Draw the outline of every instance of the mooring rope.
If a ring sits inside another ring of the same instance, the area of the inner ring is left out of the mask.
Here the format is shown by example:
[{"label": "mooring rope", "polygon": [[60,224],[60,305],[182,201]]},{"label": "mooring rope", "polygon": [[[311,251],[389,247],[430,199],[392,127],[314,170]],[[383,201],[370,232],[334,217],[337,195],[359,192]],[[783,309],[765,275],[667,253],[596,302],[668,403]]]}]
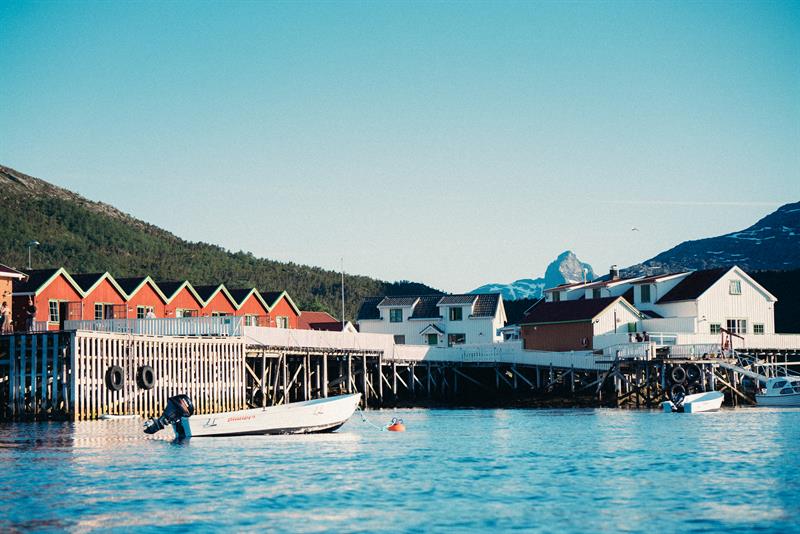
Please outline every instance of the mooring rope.
[{"label": "mooring rope", "polygon": [[359,413],[361,417],[362,421],[366,423],[380,431],[387,431],[386,427],[381,427],[377,425],[376,425],[367,419],[361,407],[357,406],[356,408]]}]

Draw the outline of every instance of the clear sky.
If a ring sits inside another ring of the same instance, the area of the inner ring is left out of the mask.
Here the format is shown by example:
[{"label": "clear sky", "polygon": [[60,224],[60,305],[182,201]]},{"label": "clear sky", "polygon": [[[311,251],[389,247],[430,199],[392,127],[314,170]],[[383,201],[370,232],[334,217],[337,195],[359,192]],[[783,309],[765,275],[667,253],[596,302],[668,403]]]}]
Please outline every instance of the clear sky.
[{"label": "clear sky", "polygon": [[104,202],[193,241],[201,240],[265,257],[338,269],[343,256],[346,271],[392,280],[409,278],[451,291],[467,291],[482,284],[538,276],[558,253],[570,248],[602,273],[612,262],[624,266],[644,260],[680,242],[742,229],[785,202],[800,200],[800,2],[207,2],[5,2],[0,5],[0,162]]}]

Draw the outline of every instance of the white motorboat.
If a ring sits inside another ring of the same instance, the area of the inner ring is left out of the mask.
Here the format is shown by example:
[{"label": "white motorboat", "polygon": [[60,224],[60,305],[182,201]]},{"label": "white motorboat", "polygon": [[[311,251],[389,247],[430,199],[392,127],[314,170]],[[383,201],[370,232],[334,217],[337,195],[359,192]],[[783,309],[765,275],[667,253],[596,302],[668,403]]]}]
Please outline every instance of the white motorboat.
[{"label": "white motorboat", "polygon": [[277,434],[294,434],[332,432],[339,428],[352,416],[358,405],[361,393],[351,394],[268,407],[193,416],[194,409],[190,399],[185,394],[170,398],[164,413],[161,417],[148,420],[145,424],[145,432],[151,434],[171,424],[177,438]]},{"label": "white motorboat", "polygon": [[778,407],[782,406],[789,407],[800,407],[800,377],[792,377],[785,376],[781,377],[775,377],[768,379],[766,386],[760,393],[755,394],[757,406],[763,406]]},{"label": "white motorboat", "polygon": [[676,405],[671,401],[666,401],[662,403],[663,410],[668,413],[674,412],[693,413],[715,411],[720,410],[724,397],[724,393],[717,391],[709,391],[685,396],[681,402]]}]

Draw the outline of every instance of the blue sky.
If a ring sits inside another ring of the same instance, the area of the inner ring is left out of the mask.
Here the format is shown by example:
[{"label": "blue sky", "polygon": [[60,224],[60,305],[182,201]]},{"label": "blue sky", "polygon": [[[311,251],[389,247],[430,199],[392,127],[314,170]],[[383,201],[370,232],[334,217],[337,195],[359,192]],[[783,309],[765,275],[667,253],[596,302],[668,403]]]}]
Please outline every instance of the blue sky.
[{"label": "blue sky", "polygon": [[202,240],[265,257],[338,269],[343,256],[346,270],[390,280],[412,278],[452,292],[539,275],[557,254],[569,248],[602,272],[612,263],[629,266],[684,241],[741,229],[786,202],[800,200],[800,2],[641,2],[226,2],[4,2],[0,7],[0,162],[117,207],[190,240]]}]

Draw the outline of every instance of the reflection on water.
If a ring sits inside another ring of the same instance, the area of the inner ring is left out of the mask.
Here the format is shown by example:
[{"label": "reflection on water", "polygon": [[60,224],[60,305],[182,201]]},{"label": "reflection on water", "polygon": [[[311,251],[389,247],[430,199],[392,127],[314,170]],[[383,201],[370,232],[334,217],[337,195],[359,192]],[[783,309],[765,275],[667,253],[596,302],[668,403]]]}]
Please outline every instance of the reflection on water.
[{"label": "reflection on water", "polygon": [[66,423],[23,423],[0,425],[0,529],[82,530],[134,527],[160,527],[249,530],[259,528],[296,531],[500,530],[515,529],[555,531],[797,531],[800,445],[800,410],[740,409],[708,414],[663,414],[658,411],[583,410],[413,410],[368,412],[367,416],[376,424],[401,416],[409,427],[406,433],[379,432],[356,417],[335,434],[194,439],[175,443],[169,431],[146,437],[137,420]]}]

